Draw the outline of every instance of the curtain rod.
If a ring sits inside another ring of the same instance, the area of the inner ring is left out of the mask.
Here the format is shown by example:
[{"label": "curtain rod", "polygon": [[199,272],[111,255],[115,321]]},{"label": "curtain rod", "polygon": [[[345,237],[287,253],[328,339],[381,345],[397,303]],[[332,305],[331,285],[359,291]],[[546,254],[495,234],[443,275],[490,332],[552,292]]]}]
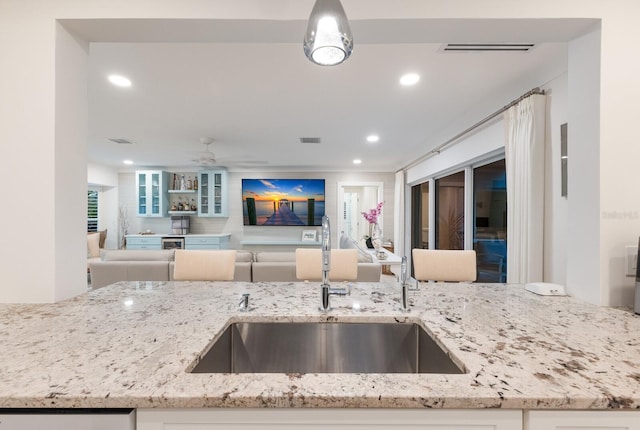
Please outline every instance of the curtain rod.
[{"label": "curtain rod", "polygon": [[538,87],[532,89],[495,112],[471,126],[430,151],[426,154],[417,159],[400,169],[402,171],[410,168],[440,153],[444,149],[475,129],[483,125],[529,96],[538,94],[543,95],[546,93]]}]

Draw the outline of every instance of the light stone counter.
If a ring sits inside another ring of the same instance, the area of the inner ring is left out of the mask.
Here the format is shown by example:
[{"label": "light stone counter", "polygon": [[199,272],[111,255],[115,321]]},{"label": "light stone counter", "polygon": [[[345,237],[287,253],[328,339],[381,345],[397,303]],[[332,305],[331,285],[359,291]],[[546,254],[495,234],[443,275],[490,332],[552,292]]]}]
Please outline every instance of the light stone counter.
[{"label": "light stone counter", "polygon": [[[381,284],[356,284],[350,297],[331,297],[334,310],[324,315],[318,309],[320,298],[319,284],[129,282],[112,285],[60,303],[40,305],[0,305],[0,408],[30,407],[344,407],[405,408],[625,409],[640,409],[640,317],[627,310],[594,307],[569,297],[537,297],[519,286],[448,284],[424,284],[419,292],[411,292],[412,311],[406,315],[398,310],[399,289]],[[470,373],[460,375],[412,374],[247,374],[188,374],[185,370],[231,319],[266,321],[418,321],[463,362]],[[236,308],[242,293],[251,293],[251,313],[239,313]]]}]

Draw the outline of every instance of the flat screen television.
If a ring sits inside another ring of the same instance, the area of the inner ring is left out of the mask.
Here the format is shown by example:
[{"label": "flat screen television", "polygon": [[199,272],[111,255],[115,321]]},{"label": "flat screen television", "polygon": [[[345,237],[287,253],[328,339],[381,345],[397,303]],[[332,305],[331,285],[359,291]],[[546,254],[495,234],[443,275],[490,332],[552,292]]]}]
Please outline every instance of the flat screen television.
[{"label": "flat screen television", "polygon": [[322,222],[322,217],[325,213],[325,179],[242,179],[243,219],[243,225],[274,226],[320,226]]}]

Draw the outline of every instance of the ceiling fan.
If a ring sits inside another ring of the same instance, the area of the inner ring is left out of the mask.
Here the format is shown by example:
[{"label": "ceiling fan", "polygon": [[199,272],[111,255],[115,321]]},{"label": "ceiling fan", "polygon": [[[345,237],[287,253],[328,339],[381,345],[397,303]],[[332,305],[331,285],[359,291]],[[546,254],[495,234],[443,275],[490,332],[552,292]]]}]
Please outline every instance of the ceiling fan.
[{"label": "ceiling fan", "polygon": [[205,151],[201,152],[198,157],[191,160],[201,166],[210,166],[215,165],[217,161],[215,154],[211,151],[209,147],[213,142],[213,138],[209,137],[201,137],[200,142],[206,146]]},{"label": "ceiling fan", "polygon": [[252,156],[245,156],[240,159],[235,160],[230,160],[229,157],[222,157],[218,158],[210,149],[210,145],[214,142],[214,139],[210,137],[200,137],[200,143],[206,146],[205,150],[199,153],[197,157],[191,160],[192,162],[201,167],[210,167],[218,164],[219,161],[223,161],[226,164],[231,164],[240,166],[245,165],[263,165],[268,163],[265,161],[255,160]]}]

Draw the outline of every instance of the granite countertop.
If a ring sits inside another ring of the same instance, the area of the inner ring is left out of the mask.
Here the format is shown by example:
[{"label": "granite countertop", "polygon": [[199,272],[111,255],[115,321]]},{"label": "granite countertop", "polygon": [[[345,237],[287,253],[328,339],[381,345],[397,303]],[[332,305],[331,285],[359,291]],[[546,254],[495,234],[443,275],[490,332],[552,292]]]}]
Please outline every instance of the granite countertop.
[{"label": "granite countertop", "polygon": [[[325,407],[434,408],[589,409],[640,409],[640,317],[625,309],[599,308],[570,297],[541,297],[525,291],[522,287],[496,284],[429,284],[410,294],[412,309],[409,314],[398,311],[399,287],[382,284],[355,284],[350,297],[331,297],[334,309],[326,315],[319,311],[320,293],[319,283],[289,283],[121,282],[56,304],[0,305],[0,408],[61,407]],[[428,330],[469,370],[461,375],[418,374],[247,374],[192,374],[184,372],[230,320],[279,321],[416,321]],[[242,293],[250,292],[252,312],[238,313],[237,306]]]}]

